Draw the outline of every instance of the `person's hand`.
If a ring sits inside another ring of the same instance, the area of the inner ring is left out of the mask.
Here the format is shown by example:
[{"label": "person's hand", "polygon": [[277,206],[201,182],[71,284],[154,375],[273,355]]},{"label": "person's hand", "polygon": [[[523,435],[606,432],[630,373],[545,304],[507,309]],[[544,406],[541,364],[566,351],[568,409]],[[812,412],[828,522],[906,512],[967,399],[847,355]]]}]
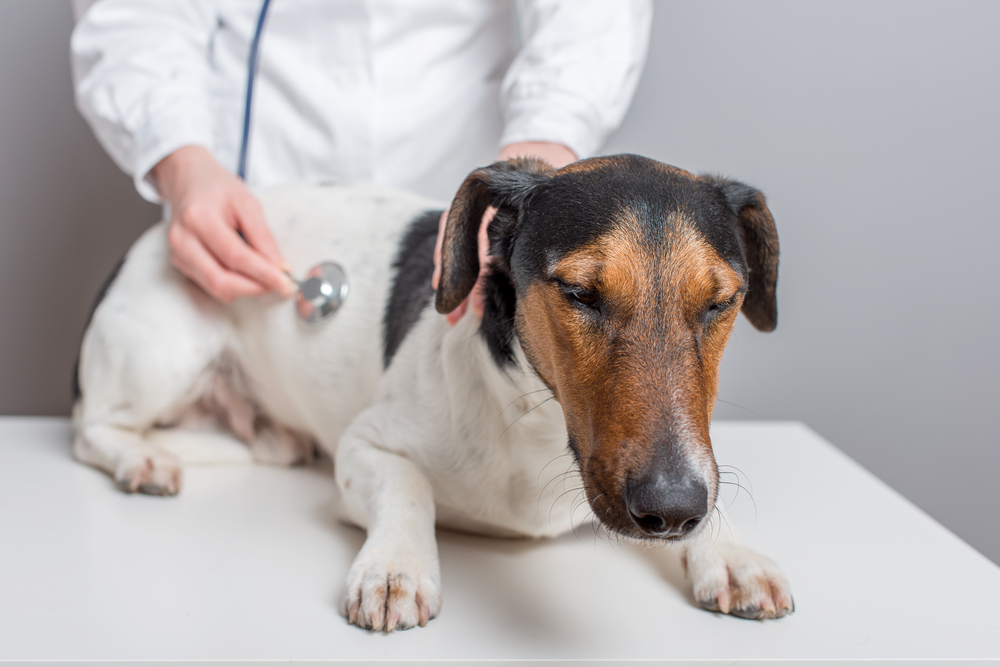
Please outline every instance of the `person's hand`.
[{"label": "person's hand", "polygon": [[152,174],[164,199],[171,205],[171,219],[168,234],[172,265],[220,302],[227,303],[244,296],[257,296],[273,291],[287,297],[293,295],[297,287],[283,271],[288,269],[266,224],[260,205],[241,180],[220,165],[206,148],[198,146],[185,146],[167,156],[153,168]]},{"label": "person's hand", "polygon": [[[484,213],[478,236],[478,245],[480,273],[471,293],[458,307],[446,316],[448,323],[454,325],[460,320],[471,302],[473,312],[482,317],[485,302],[484,287],[484,279],[490,260],[487,229],[496,212],[495,208],[490,205]],[[501,150],[498,160],[506,160],[518,157],[532,157],[541,159],[558,169],[576,161],[578,157],[567,147],[560,144],[540,142],[524,142],[507,145]],[[440,280],[442,244],[449,210],[445,210],[441,215],[434,253],[434,270],[432,276],[432,287],[436,291]]]}]

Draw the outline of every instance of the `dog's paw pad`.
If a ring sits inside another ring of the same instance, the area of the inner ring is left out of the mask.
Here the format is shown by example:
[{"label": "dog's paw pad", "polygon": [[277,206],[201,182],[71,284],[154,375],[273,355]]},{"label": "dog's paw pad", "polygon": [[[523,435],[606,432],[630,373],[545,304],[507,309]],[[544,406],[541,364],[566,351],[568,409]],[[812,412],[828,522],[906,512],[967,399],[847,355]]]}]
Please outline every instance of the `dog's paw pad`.
[{"label": "dog's paw pad", "polygon": [[119,489],[129,493],[139,493],[162,496],[176,495],[181,488],[182,476],[182,465],[179,459],[171,453],[156,449],[143,447],[127,452],[122,456],[115,474],[115,482]]},{"label": "dog's paw pad", "polygon": [[697,554],[692,553],[687,556],[688,577],[693,581],[694,595],[699,604],[706,609],[745,618],[759,620],[780,618],[794,611],[794,603],[787,580],[774,562],[742,545],[728,545]]},{"label": "dog's paw pad", "polygon": [[344,610],[349,622],[370,630],[387,632],[425,626],[440,610],[441,599],[436,577],[429,574],[417,574],[420,568],[405,568],[397,563],[380,563],[378,558],[358,558],[349,574]]}]

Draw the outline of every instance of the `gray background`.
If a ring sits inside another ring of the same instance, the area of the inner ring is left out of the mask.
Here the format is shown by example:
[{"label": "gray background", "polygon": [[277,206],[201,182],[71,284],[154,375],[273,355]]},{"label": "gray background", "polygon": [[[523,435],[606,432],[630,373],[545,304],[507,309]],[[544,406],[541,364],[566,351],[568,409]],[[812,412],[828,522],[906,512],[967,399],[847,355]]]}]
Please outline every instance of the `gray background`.
[{"label": "gray background", "polygon": [[[692,170],[722,173],[759,186],[767,195],[781,235],[780,325],[774,334],[759,334],[741,319],[724,361],[717,417],[803,420],[996,562],[1000,562],[1000,532],[993,507],[1000,453],[993,415],[1000,359],[995,342],[999,323],[996,252],[1000,235],[996,182],[1000,172],[1000,2],[854,1],[822,2],[657,2],[649,60],[631,112],[606,147],[607,152],[634,151]],[[91,297],[112,265],[159,212],[136,196],[129,178],[116,171],[73,108],[67,48],[73,18],[68,1],[4,0],[0,13],[0,285],[0,414],[68,414],[71,369]]]}]

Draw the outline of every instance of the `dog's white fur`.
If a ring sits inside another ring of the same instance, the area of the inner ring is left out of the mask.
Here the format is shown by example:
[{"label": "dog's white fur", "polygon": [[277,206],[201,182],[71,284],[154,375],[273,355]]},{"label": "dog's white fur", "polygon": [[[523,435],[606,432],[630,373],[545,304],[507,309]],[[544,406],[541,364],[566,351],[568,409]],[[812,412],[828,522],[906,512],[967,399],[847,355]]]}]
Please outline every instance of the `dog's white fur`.
[{"label": "dog's white fur", "polygon": [[[562,410],[515,346],[520,362],[515,370],[498,368],[477,332],[479,320],[471,311],[453,328],[432,307],[425,310],[400,346],[389,368],[383,371],[382,324],[399,239],[406,225],[423,211],[443,207],[417,196],[369,186],[347,188],[296,186],[259,193],[271,228],[298,275],[325,258],[344,265],[351,291],[340,312],[326,324],[310,327],[297,319],[291,301],[272,297],[242,300],[228,307],[213,302],[169,265],[165,223],[151,228],[133,247],[85,333],[79,370],[82,396],[74,411],[76,457],[110,473],[124,490],[171,494],[179,489],[183,463],[249,458],[282,464],[308,457],[313,440],[334,459],[344,518],[368,530],[368,536],[347,577],[344,611],[358,625],[388,630],[424,624],[439,612],[441,600],[435,524],[501,536],[546,536],[559,534],[588,519],[586,511],[573,511],[581,481],[570,461]],[[790,608],[789,585],[773,563],[749,550],[725,528],[703,531],[686,542],[686,561],[698,601],[719,610]]]}]

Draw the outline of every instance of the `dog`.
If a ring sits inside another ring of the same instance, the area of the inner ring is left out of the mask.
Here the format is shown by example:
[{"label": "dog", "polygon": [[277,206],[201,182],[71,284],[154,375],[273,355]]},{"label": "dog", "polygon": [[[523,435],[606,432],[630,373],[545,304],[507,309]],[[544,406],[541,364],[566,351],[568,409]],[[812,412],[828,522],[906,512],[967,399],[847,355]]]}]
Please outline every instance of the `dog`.
[{"label": "dog", "polygon": [[[367,530],[366,539],[347,576],[342,611],[353,625],[384,631],[423,626],[440,612],[441,596],[435,526],[499,536],[550,537],[578,526],[571,488],[583,491],[595,522],[615,535],[645,543],[678,542],[696,601],[708,609],[750,618],[778,618],[794,610],[789,584],[777,566],[713,520],[720,480],[709,437],[720,359],[739,311],[762,332],[776,327],[777,233],[762,193],[737,181],[691,173],[635,155],[586,159],[557,170],[533,158],[500,162],[470,173],[451,204],[442,247],[440,284],[432,290],[433,253],[442,206],[419,196],[373,186],[290,186],[259,193],[270,227],[296,272],[331,257],[344,265],[351,293],[332,321],[314,328],[294,317],[293,304],[274,295],[220,305],[170,267],[165,222],[153,227],[134,244],[94,311],[82,343],[73,451],[77,459],[108,472],[124,491],[168,495],[179,492],[184,463],[249,458],[280,465],[308,460],[315,446],[332,457],[343,519]],[[444,317],[469,296],[481,271],[476,236],[488,206],[497,208],[487,230],[492,258],[484,279],[485,304],[481,318],[470,310],[452,327]],[[569,472],[551,463],[569,454]]]}]

